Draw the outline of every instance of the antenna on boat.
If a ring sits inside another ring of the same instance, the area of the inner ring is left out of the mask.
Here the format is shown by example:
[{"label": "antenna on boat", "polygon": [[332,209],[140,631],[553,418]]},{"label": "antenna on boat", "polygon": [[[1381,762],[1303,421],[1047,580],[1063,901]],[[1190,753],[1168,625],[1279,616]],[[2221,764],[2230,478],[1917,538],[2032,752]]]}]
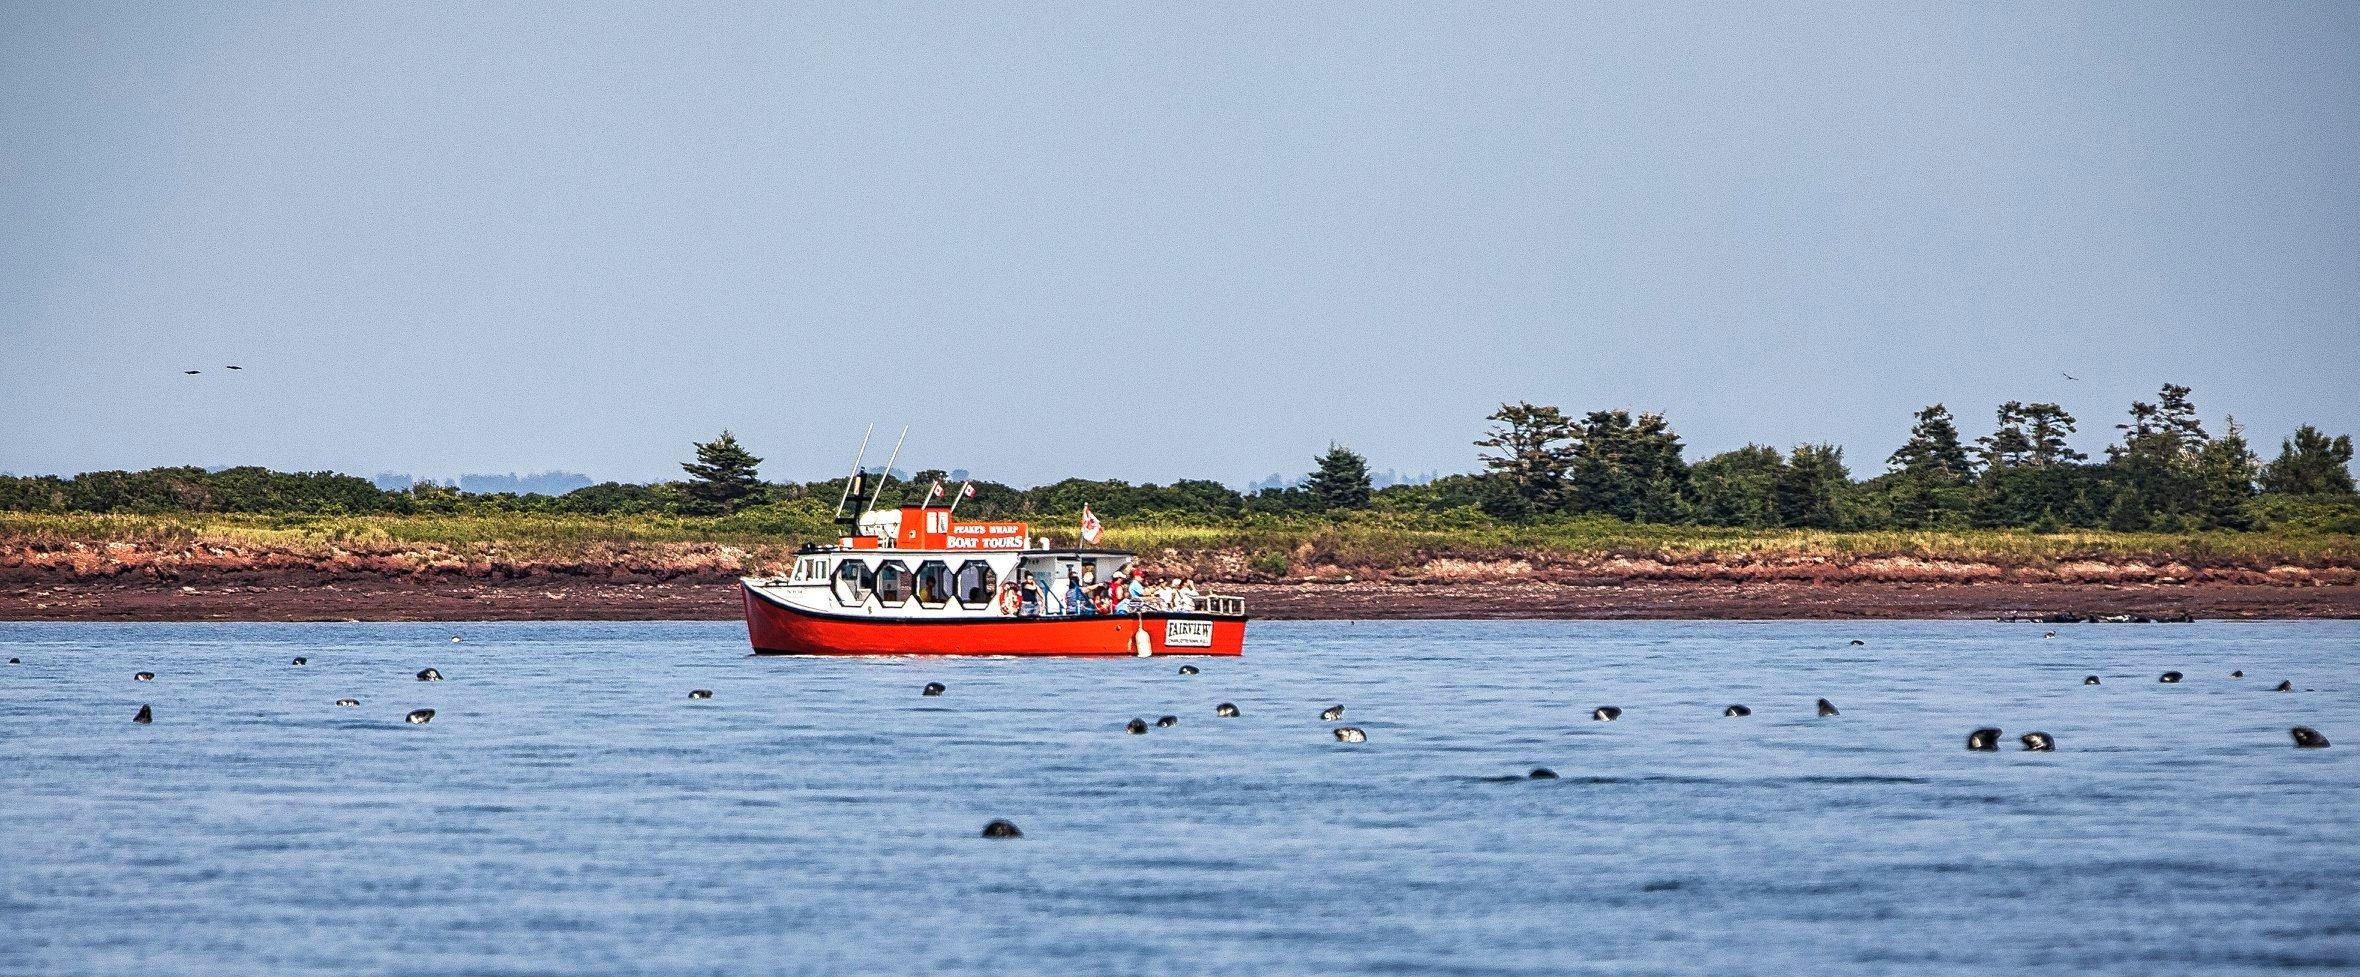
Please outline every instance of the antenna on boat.
[{"label": "antenna on boat", "polygon": [[856,454],[856,460],[832,519],[839,521],[843,520],[844,510],[852,494],[857,490],[862,474],[861,464],[865,457],[865,449],[873,433],[875,423],[871,422],[864,434],[859,450]]},{"label": "antenna on boat", "polygon": [[873,508],[885,485],[890,480],[892,468],[907,433],[908,425],[905,425],[897,439],[896,444],[873,492],[867,506],[864,507],[863,513]]}]

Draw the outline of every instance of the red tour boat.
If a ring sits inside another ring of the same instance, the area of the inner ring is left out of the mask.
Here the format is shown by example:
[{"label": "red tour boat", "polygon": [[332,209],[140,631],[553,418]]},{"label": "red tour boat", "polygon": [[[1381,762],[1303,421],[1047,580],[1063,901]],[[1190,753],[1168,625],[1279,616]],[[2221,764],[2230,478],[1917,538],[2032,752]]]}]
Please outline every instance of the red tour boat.
[{"label": "red tour boat", "polygon": [[[891,655],[1240,655],[1247,620],[1241,598],[1211,595],[1188,597],[1166,609],[1153,599],[1110,607],[1095,598],[1132,570],[1134,553],[1086,547],[1055,549],[1032,537],[1023,521],[956,521],[953,508],[924,505],[862,513],[835,546],[806,545],[786,576],[740,579],[751,645],[757,654]],[[1078,583],[1086,599],[1069,601],[1073,583]],[[1030,601],[1021,583],[1028,577],[1035,584]]]}]

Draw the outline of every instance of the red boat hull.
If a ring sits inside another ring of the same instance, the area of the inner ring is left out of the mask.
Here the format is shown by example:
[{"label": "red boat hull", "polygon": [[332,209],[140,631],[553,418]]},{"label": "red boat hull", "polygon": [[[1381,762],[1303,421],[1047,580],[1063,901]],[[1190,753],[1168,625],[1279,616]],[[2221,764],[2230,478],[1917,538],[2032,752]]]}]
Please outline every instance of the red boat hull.
[{"label": "red boat hull", "polygon": [[[974,655],[1135,656],[1138,634],[1146,634],[1152,655],[1241,655],[1246,619],[1189,613],[1170,613],[1101,617],[1053,617],[917,621],[824,615],[787,606],[741,585],[750,641],[756,654],[847,655]],[[1193,635],[1203,646],[1168,644],[1174,636],[1187,641]]]}]

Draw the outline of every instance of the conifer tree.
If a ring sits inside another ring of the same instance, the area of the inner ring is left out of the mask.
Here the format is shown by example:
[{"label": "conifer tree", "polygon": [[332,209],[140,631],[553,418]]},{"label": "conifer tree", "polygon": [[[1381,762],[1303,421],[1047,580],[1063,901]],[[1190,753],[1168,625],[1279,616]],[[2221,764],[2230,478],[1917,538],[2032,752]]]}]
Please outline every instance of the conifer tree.
[{"label": "conifer tree", "polygon": [[1972,462],[1950,414],[1944,405],[1937,403],[1918,412],[1909,439],[1889,457],[1888,463],[1895,472],[1942,483],[1964,482],[1972,473]]},{"label": "conifer tree", "polygon": [[1475,445],[1497,451],[1478,455],[1487,470],[1486,476],[1506,489],[1499,497],[1506,515],[1561,511],[1566,507],[1569,491],[1568,472],[1572,464],[1571,441],[1575,435],[1574,425],[1558,408],[1522,402],[1503,405],[1487,419],[1500,424]]},{"label": "conifer tree", "polygon": [[1317,466],[1304,487],[1318,509],[1325,510],[1354,509],[1364,508],[1369,504],[1371,485],[1365,458],[1343,446],[1332,443],[1327,452],[1315,461]]},{"label": "conifer tree", "polygon": [[2260,478],[2263,491],[2293,495],[2352,495],[2355,490],[2354,478],[2348,467],[2354,456],[2353,440],[2347,435],[2330,438],[2313,426],[2307,424],[2298,428],[2293,436],[2283,441],[2280,455],[2262,470]]},{"label": "conifer tree", "polygon": [[682,486],[694,509],[703,514],[725,514],[734,511],[762,488],[756,472],[762,460],[744,449],[726,429],[715,441],[694,444],[697,461],[682,463],[682,468],[692,479]]}]

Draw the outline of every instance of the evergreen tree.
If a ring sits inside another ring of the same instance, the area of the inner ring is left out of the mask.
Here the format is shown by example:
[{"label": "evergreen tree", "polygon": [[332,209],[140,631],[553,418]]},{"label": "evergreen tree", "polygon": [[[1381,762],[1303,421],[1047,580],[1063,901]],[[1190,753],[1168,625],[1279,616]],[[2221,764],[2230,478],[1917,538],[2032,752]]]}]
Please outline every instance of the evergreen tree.
[{"label": "evergreen tree", "polygon": [[2032,452],[2032,440],[2026,429],[2025,407],[2020,401],[2010,401],[1998,406],[1996,413],[1997,426],[1993,434],[1977,439],[1986,467],[1995,470],[2024,464]]},{"label": "evergreen tree", "polygon": [[2109,469],[2122,488],[2109,515],[2110,527],[2138,523],[2154,525],[2158,518],[2201,517],[2203,485],[2200,457],[2209,438],[2195,416],[2187,387],[2168,384],[2161,387],[2160,403],[2132,402],[2129,421],[2115,426],[2124,433],[2122,443],[2108,447]]},{"label": "evergreen tree", "polygon": [[2206,441],[2198,450],[2196,461],[2197,511],[2207,528],[2247,529],[2252,525],[2245,506],[2254,494],[2254,482],[2258,473],[2258,460],[2243,435],[2243,429],[2232,416],[2225,419],[2223,435]]},{"label": "evergreen tree", "polygon": [[682,464],[682,468],[693,479],[683,486],[693,510],[702,514],[725,514],[733,511],[762,489],[756,471],[762,460],[746,451],[726,429],[715,441],[694,444],[697,461]]},{"label": "evergreen tree", "polygon": [[1571,441],[1576,433],[1572,422],[1557,408],[1521,402],[1513,405],[1504,404],[1487,419],[1500,424],[1475,444],[1498,452],[1479,455],[1489,478],[1507,490],[1491,497],[1494,514],[1518,516],[1539,512],[1556,512],[1566,508],[1570,488],[1567,475],[1572,463]]},{"label": "evergreen tree", "polygon": [[1304,487],[1318,509],[1327,511],[1365,508],[1369,502],[1371,486],[1365,458],[1343,446],[1332,443],[1327,452],[1316,460],[1317,468]]},{"label": "evergreen tree", "polygon": [[1578,511],[1608,514],[1627,520],[1676,518],[1683,507],[1688,468],[1680,456],[1682,444],[1661,414],[1641,414],[1635,421],[1627,410],[1596,411],[1585,416],[1572,447],[1571,482],[1573,507]]},{"label": "evergreen tree", "polygon": [[1692,466],[1689,473],[1694,496],[1694,518],[1706,524],[1748,528],[1771,528],[1780,524],[1775,485],[1786,465],[1783,456],[1773,447],[1750,444],[1742,448],[1707,458]]},{"label": "evergreen tree", "polygon": [[1937,403],[1918,412],[1909,439],[1888,458],[1888,465],[1896,472],[1937,483],[1952,484],[1966,481],[1972,475],[1972,462],[1951,416],[1944,405]]},{"label": "evergreen tree", "polygon": [[1774,493],[1781,523],[1786,526],[1828,529],[1840,528],[1843,523],[1838,501],[1844,490],[1850,487],[1849,472],[1842,460],[1842,448],[1831,444],[1804,444],[1794,448],[1775,482]]},{"label": "evergreen tree", "polygon": [[2350,495],[2355,493],[2354,477],[2348,467],[2354,456],[2353,442],[2348,434],[2331,438],[2307,423],[2298,428],[2293,436],[2283,441],[2281,454],[2261,471],[2260,481],[2264,491],[2292,495]]}]

